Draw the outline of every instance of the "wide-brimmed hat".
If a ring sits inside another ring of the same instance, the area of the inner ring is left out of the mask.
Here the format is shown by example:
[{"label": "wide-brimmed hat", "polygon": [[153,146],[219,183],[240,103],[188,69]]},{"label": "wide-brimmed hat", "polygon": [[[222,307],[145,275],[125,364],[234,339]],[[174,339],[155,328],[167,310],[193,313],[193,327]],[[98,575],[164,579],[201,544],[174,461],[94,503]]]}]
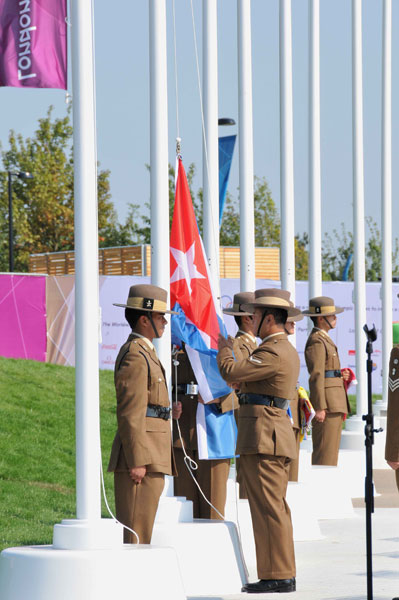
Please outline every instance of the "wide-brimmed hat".
[{"label": "wide-brimmed hat", "polygon": [[253,316],[253,311],[244,310],[242,305],[254,302],[255,298],[255,292],[241,292],[234,295],[233,300],[233,304],[231,307],[223,309],[223,313],[228,315],[237,316]]},{"label": "wide-brimmed hat", "polygon": [[143,311],[173,314],[179,314],[175,311],[167,310],[167,291],[157,286],[149,284],[138,284],[130,287],[128,297],[126,304],[122,304],[114,303],[113,305],[115,306]]},{"label": "wide-brimmed hat", "polygon": [[322,296],[318,297],[312,298],[309,301],[309,308],[301,312],[305,316],[311,317],[320,316],[330,316],[344,312],[344,308],[335,306],[334,300],[329,297]]},{"label": "wide-brimmed hat", "polygon": [[287,322],[296,322],[301,321],[304,317],[304,316],[300,311],[300,313],[294,316],[290,316],[287,318]]},{"label": "wide-brimmed hat", "polygon": [[269,289],[255,290],[255,300],[241,307],[245,310],[250,310],[256,308],[276,308],[286,310],[289,318],[301,314],[300,310],[294,307],[290,299],[290,292],[280,289],[273,288]]}]

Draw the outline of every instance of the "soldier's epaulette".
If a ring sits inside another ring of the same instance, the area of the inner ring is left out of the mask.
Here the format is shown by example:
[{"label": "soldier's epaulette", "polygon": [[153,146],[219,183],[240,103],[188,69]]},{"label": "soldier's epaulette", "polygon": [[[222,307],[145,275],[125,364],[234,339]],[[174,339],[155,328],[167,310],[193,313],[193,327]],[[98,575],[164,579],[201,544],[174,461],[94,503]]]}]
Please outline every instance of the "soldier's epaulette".
[{"label": "soldier's epaulette", "polygon": [[127,353],[131,352],[129,353],[139,354],[141,350],[146,349],[146,344],[141,344],[138,338],[135,339],[131,340],[128,345],[124,354],[124,357]]}]

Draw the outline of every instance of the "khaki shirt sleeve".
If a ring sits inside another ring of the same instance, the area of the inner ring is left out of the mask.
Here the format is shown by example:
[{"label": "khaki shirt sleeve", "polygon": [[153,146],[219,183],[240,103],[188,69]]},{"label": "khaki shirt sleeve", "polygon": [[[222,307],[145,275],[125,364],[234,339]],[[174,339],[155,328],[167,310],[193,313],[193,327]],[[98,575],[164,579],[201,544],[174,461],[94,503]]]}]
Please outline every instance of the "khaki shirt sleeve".
[{"label": "khaki shirt sleeve", "polygon": [[309,376],[310,400],[315,410],[325,410],[328,408],[325,395],[325,374],[326,352],[324,344],[321,340],[315,340],[305,348],[305,358]]},{"label": "khaki shirt sleeve", "polygon": [[227,347],[218,352],[217,359],[220,373],[225,381],[229,383],[245,381],[246,382],[263,380],[273,375],[278,371],[280,363],[280,357],[270,348],[260,347],[254,351],[250,357],[239,361],[235,361],[231,349]]},{"label": "khaki shirt sleeve", "polygon": [[117,400],[117,411],[118,431],[121,438],[124,454],[129,468],[151,464],[151,455],[147,447],[146,424],[146,414],[148,402],[148,366],[145,358],[137,351],[129,351],[124,357],[117,372],[115,381]]}]

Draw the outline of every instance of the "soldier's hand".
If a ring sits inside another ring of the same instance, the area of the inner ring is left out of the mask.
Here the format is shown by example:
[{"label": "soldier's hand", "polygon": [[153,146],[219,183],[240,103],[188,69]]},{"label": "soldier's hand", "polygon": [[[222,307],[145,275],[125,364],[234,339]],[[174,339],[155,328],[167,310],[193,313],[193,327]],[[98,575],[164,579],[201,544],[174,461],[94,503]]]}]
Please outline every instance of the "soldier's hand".
[{"label": "soldier's hand", "polygon": [[399,462],[389,461],[387,461],[387,463],[393,470],[397,470],[399,467]]},{"label": "soldier's hand", "polygon": [[231,349],[233,348],[233,340],[230,336],[226,339],[225,337],[220,334],[219,333],[218,340],[218,347],[219,351],[227,347]]},{"label": "soldier's hand", "polygon": [[140,484],[142,480],[146,474],[146,466],[138,466],[140,467],[135,467],[131,469],[129,469],[129,474],[134,483]]},{"label": "soldier's hand", "polygon": [[342,377],[344,381],[348,381],[350,377],[350,373],[349,369],[342,369]]},{"label": "soldier's hand", "polygon": [[179,401],[172,403],[172,418],[175,419],[179,419],[182,413],[182,403]]},{"label": "soldier's hand", "polygon": [[316,421],[320,422],[321,423],[325,421],[326,414],[326,410],[318,410],[320,411],[316,411],[315,416]]}]

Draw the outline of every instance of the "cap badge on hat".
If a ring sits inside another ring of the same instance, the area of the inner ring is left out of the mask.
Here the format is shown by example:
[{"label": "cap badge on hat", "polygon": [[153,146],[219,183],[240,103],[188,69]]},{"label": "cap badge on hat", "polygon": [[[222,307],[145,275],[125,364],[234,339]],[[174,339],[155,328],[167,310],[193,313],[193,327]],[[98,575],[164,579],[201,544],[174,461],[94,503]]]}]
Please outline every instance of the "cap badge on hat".
[{"label": "cap badge on hat", "polygon": [[145,308],[151,310],[153,309],[154,305],[154,299],[148,298],[144,298],[143,301],[143,308]]}]

